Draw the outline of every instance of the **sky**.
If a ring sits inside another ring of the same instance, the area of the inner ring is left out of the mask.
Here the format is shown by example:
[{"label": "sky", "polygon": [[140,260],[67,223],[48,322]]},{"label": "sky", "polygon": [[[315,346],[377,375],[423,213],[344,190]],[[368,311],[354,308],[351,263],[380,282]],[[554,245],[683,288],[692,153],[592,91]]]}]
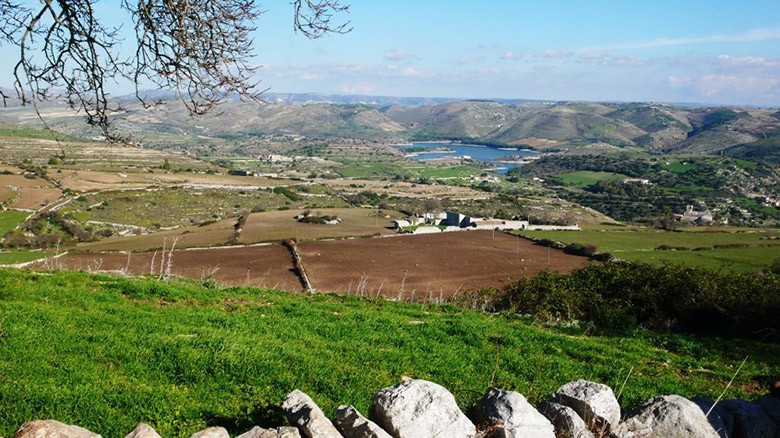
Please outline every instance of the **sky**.
[{"label": "sky", "polygon": [[[289,0],[268,0],[261,4],[265,12],[258,20],[254,40],[258,78],[272,92],[347,94],[434,97],[612,101],[643,101],[780,106],[780,0],[621,0],[523,0],[352,0],[349,13],[336,18],[351,22],[351,33],[310,40],[292,30],[293,10]],[[104,22],[121,24],[128,18],[117,5],[120,0],[100,0]],[[112,85],[116,93],[132,90],[128,83]],[[10,86],[9,72],[1,71],[0,85]],[[13,56],[14,52],[0,47],[0,56]],[[132,51],[129,39],[122,50]]]}]

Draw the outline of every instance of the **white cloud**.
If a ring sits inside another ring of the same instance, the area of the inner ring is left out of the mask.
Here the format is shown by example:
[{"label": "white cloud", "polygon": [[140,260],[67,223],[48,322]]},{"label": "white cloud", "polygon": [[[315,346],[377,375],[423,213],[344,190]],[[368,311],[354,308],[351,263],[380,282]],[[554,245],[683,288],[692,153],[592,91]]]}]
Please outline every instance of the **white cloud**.
[{"label": "white cloud", "polygon": [[762,57],[755,57],[751,56],[741,57],[732,57],[728,55],[721,55],[717,57],[717,59],[721,65],[732,67],[771,67],[780,66],[780,61],[777,59],[769,59]]},{"label": "white cloud", "polygon": [[462,65],[466,65],[476,63],[481,61],[485,59],[484,58],[483,56],[476,55],[478,56],[468,56],[460,58],[456,60],[456,63]]},{"label": "white cloud", "polygon": [[537,55],[544,58],[559,58],[568,57],[574,54],[573,52],[568,50],[557,50],[549,49]]},{"label": "white cloud", "polygon": [[506,50],[500,57],[501,59],[514,60],[520,60],[524,58],[524,55],[512,51],[510,50]]},{"label": "white cloud", "polygon": [[628,49],[638,49],[671,46],[692,45],[710,43],[741,42],[754,42],[780,39],[780,28],[764,28],[762,29],[752,29],[741,33],[735,34],[714,35],[697,37],[671,38],[659,38],[650,40],[610,45],[586,47],[579,49],[580,52],[599,52]]},{"label": "white cloud", "polygon": [[404,50],[391,50],[384,53],[384,58],[388,60],[397,60],[395,61],[411,59],[415,56]]}]

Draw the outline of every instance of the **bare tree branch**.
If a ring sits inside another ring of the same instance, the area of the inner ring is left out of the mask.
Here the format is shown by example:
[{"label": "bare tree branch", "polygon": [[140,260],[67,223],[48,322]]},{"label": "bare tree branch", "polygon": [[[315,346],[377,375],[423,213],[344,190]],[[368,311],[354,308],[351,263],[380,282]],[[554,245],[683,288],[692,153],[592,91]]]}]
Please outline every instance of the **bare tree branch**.
[{"label": "bare tree branch", "polygon": [[335,16],[341,13],[348,13],[350,6],[341,4],[340,0],[295,0],[294,3],[295,12],[294,17],[294,31],[299,31],[312,40],[318,38],[330,33],[344,34],[350,32],[352,28],[349,21],[339,24],[332,23]]},{"label": "bare tree branch", "polygon": [[[251,33],[255,30],[253,23],[261,13],[253,0],[122,0],[122,7],[130,13],[134,24],[136,49],[132,59],[119,59],[119,29],[103,26],[95,14],[94,6],[99,0],[45,0],[22,2],[18,0],[0,0],[0,43],[18,46],[20,55],[13,68],[15,92],[23,104],[32,104],[43,122],[37,103],[63,96],[72,108],[84,114],[88,124],[100,130],[108,141],[126,141],[111,130],[111,118],[124,109],[111,100],[106,88],[110,82],[124,79],[134,81],[137,97],[145,107],[152,104],[140,90],[148,85],[163,90],[172,90],[193,115],[206,113],[232,95],[249,100],[258,100],[257,82],[252,79],[258,67],[251,63],[253,56]],[[331,33],[343,34],[352,31],[348,21],[341,24],[333,23],[337,14],[348,13],[349,6],[342,5],[339,0],[294,0],[294,29],[313,39]],[[4,104],[10,96],[0,91]]]}]

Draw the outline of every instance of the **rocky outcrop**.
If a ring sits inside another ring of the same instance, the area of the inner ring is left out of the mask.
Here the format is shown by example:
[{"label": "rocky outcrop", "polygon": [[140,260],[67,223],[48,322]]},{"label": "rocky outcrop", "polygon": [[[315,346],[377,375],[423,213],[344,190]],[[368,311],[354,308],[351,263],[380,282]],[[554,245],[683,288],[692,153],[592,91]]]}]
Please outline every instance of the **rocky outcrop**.
[{"label": "rocky outcrop", "polygon": [[502,436],[517,438],[531,436],[541,438],[555,438],[554,428],[548,419],[527,402],[524,396],[519,393],[511,391],[504,391],[491,387],[473,410],[473,416],[475,421],[480,424],[496,424],[502,428]]},{"label": "rocky outcrop", "polygon": [[719,434],[712,426],[700,408],[693,402],[683,397],[676,395],[669,395],[652,398],[636,408],[629,414],[628,418],[615,429],[615,435],[622,437],[667,438],[719,438]]},{"label": "rocky outcrop", "polygon": [[128,434],[124,438],[161,438],[159,434],[149,425],[145,423],[140,423]]},{"label": "rocky outcrop", "polygon": [[209,427],[209,428],[202,430],[191,435],[190,438],[229,438],[229,435],[226,429],[222,427]]},{"label": "rocky outcrop", "polygon": [[342,405],[337,409],[336,416],[336,423],[339,430],[345,438],[391,438],[391,436],[376,424],[363,416],[357,409],[352,406],[346,406]]},{"label": "rocky outcrop", "polygon": [[369,417],[395,438],[469,438],[476,436],[476,429],[474,425],[463,413],[458,406],[453,395],[443,387],[432,382],[416,379],[409,379],[397,385],[380,390],[373,399]]},{"label": "rocky outcrop", "polygon": [[101,436],[79,426],[69,425],[53,420],[37,420],[25,424],[20,427],[14,435],[14,438],[101,438]]},{"label": "rocky outcrop", "polygon": [[608,434],[612,428],[616,427],[620,421],[621,412],[619,404],[611,388],[599,383],[582,380],[568,383],[559,388],[552,398],[554,402],[572,408],[584,421],[590,430],[603,434]]},{"label": "rocky outcrop", "polygon": [[256,426],[235,438],[302,438],[297,428],[293,427],[281,427],[273,429],[266,429]]},{"label": "rocky outcrop", "polygon": [[342,438],[342,436],[331,422],[309,396],[297,389],[287,395],[282,404],[282,407],[290,424],[297,426],[303,437],[310,438]]},{"label": "rocky outcrop", "polygon": [[557,437],[580,438],[594,438],[593,434],[588,428],[584,421],[574,410],[567,406],[552,402],[547,402],[539,405],[539,411],[550,421],[554,428]]}]

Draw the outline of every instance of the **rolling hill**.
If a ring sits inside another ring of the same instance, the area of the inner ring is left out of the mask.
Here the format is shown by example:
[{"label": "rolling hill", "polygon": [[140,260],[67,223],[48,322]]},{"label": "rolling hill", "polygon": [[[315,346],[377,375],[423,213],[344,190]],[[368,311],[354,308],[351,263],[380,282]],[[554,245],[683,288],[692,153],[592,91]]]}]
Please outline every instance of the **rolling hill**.
[{"label": "rolling hill", "polygon": [[[365,98],[365,103],[326,103],[321,95],[314,102],[300,101],[284,96],[271,103],[259,104],[236,101],[227,101],[215,113],[193,119],[178,101],[166,101],[154,108],[144,108],[132,100],[123,101],[124,112],[115,116],[117,129],[144,139],[148,147],[165,147],[171,144],[208,145],[218,149],[228,142],[247,141],[251,142],[276,136],[292,136],[297,141],[359,141],[385,144],[418,140],[457,140],[491,145],[527,147],[554,152],[575,152],[583,147],[609,149],[638,150],[657,153],[687,153],[701,155],[722,155],[778,161],[778,138],[780,134],[780,115],[773,109],[685,107],[652,103],[526,102],[502,102],[475,100],[437,102],[415,106],[396,104],[380,98],[381,106]],[[50,105],[42,110],[50,124],[60,131],[72,136],[86,138],[95,136],[79,117],[75,117],[55,105]],[[39,123],[28,109],[10,108],[0,111],[0,122],[27,124]]]}]

